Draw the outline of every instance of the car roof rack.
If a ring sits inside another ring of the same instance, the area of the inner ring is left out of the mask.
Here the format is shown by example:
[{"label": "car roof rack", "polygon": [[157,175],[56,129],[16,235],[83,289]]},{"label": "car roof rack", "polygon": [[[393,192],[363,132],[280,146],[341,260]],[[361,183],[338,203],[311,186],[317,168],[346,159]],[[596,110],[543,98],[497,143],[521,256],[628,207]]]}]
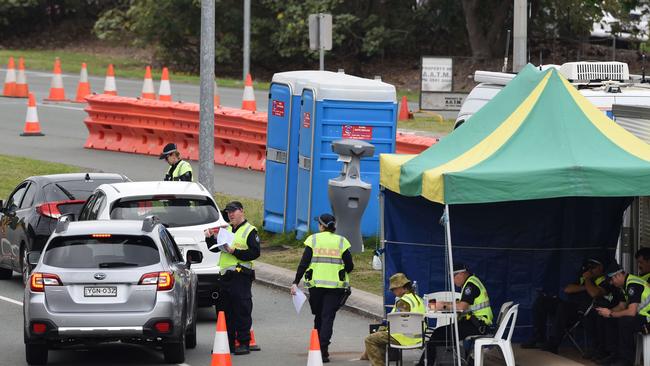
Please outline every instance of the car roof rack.
[{"label": "car roof rack", "polygon": [[155,215],[151,215],[144,218],[142,226],[142,231],[147,232],[152,232],[155,226],[160,223],[160,219],[156,216]]},{"label": "car roof rack", "polygon": [[67,231],[69,224],[71,220],[70,216],[66,215],[64,215],[59,218],[56,225],[55,232],[57,233],[61,233]]}]

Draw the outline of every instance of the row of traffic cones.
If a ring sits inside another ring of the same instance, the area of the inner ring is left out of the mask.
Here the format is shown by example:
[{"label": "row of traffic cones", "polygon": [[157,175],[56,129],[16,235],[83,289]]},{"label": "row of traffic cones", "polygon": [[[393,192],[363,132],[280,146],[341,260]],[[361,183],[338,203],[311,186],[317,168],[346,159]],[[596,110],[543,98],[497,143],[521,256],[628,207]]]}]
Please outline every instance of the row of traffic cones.
[{"label": "row of traffic cones", "polygon": [[[14,57],[10,57],[2,96],[28,98],[28,87],[25,72],[24,58],[19,57],[18,73],[16,73]],[[52,80],[49,95],[45,100],[51,102],[64,102],[71,101],[66,98],[63,83],[60,58],[56,57],[54,65]],[[85,97],[91,94],[91,89],[89,81],[86,63],[82,63],[76,97],[71,102],[85,103]],[[242,109],[256,112],[256,104],[251,74],[246,77],[242,101]],[[172,95],[168,67],[163,67],[157,100],[172,102]],[[150,65],[146,66],[141,98],[146,99],[156,99]],[[117,91],[114,68],[113,64],[109,64],[107,70],[103,93],[109,95],[117,95]],[[214,103],[215,107],[221,106],[217,83],[215,79],[214,84]]]},{"label": "row of traffic cones", "polygon": [[[216,330],[212,351],[211,362],[211,366],[232,366],[232,362],[228,338],[225,315],[224,311],[219,311],[218,316]],[[317,329],[312,329],[307,364],[307,366],[323,366],[323,363],[318,334]],[[253,345],[254,339],[252,331],[251,334],[251,346]]]}]

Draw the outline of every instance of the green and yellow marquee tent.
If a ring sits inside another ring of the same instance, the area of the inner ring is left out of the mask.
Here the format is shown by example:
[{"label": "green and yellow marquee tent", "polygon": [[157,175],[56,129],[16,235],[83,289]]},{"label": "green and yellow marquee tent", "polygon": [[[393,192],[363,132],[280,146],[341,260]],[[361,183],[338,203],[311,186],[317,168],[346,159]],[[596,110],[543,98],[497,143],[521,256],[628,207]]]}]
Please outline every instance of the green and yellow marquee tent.
[{"label": "green and yellow marquee tent", "polygon": [[438,143],[418,155],[383,154],[380,159],[381,185],[394,192],[407,196],[422,196],[431,201],[448,204],[482,203],[560,197],[582,197],[643,196],[650,195],[650,146],[616,124],[584,97],[555,69],[540,71],[528,64],[493,100],[472,116],[470,120]]}]

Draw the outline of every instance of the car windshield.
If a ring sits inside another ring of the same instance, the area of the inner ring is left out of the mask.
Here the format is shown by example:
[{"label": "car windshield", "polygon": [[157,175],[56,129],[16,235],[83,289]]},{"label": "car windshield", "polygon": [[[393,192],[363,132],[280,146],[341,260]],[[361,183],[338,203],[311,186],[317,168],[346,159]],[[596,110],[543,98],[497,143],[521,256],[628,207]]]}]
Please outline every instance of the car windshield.
[{"label": "car windshield", "polygon": [[95,179],[93,180],[84,180],[62,181],[48,184],[44,186],[45,200],[49,202],[71,200],[86,200],[99,185],[122,182],[122,180],[112,179]]},{"label": "car windshield", "polygon": [[212,201],[206,198],[180,198],[172,196],[156,197],[151,199],[121,200],[114,203],[110,212],[110,218],[114,219],[143,220],[146,216],[155,215],[160,219],[161,223],[170,228],[190,226],[205,224],[214,222],[219,220],[219,214],[217,209]]},{"label": "car windshield", "polygon": [[43,263],[50,266],[64,268],[104,268],[141,267],[159,263],[160,257],[158,249],[150,237],[142,236],[117,235],[102,234],[93,236],[56,237],[48,246],[43,257]]}]

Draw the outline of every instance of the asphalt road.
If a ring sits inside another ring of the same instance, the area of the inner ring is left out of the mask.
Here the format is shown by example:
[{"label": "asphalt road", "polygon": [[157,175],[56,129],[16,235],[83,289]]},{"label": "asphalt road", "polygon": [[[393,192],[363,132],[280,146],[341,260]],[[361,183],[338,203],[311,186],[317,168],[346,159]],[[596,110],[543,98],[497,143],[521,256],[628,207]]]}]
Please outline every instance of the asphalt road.
[{"label": "asphalt road", "polygon": [[[254,301],[253,321],[256,339],[263,350],[242,356],[232,356],[232,365],[263,366],[304,366],[307,361],[307,353],[313,319],[306,303],[299,316],[295,313],[288,293],[279,291],[263,286],[255,285],[253,289]],[[88,349],[60,350],[50,351],[48,365],[88,365],[92,364],[111,365],[164,365],[161,352],[141,346],[117,343],[94,346]],[[0,342],[0,366],[26,365],[24,352],[22,303],[23,289],[20,278],[17,274],[12,280],[0,281],[0,323],[2,338]],[[330,349],[332,364],[341,365],[368,365],[367,361],[358,361],[358,357],[363,350],[363,340],[368,331],[368,319],[342,310],[336,317],[334,335]],[[214,337],[216,317],[212,308],[200,309],[198,330],[198,344],[195,350],[187,350],[185,365],[197,366],[210,364],[211,353]]]},{"label": "asphalt road", "polygon": [[[83,122],[85,104],[67,103],[43,103],[42,100],[48,95],[51,78],[50,73],[28,72],[27,77],[30,88],[37,98],[39,118],[44,137],[19,137],[25,125],[26,99],[0,98],[0,154],[20,156],[54,162],[64,163],[107,172],[117,172],[125,174],[132,179],[140,181],[161,179],[166,171],[166,164],[155,157],[133,154],[83,149],[88,132]],[[224,193],[259,199],[263,199],[264,181],[264,173],[215,165],[215,191]],[[198,102],[199,96],[198,86],[186,84],[172,84],[172,92],[175,100]],[[119,95],[136,97],[140,94],[142,83],[136,80],[118,79],[117,86]],[[237,89],[219,88],[223,106],[240,107],[242,91]],[[63,79],[67,98],[74,98],[78,76],[74,75],[64,75]],[[93,90],[101,92],[103,88],[103,78],[90,77],[90,82]],[[258,110],[266,110],[266,92],[257,92]],[[192,162],[195,173],[198,175],[198,162]]]}]

